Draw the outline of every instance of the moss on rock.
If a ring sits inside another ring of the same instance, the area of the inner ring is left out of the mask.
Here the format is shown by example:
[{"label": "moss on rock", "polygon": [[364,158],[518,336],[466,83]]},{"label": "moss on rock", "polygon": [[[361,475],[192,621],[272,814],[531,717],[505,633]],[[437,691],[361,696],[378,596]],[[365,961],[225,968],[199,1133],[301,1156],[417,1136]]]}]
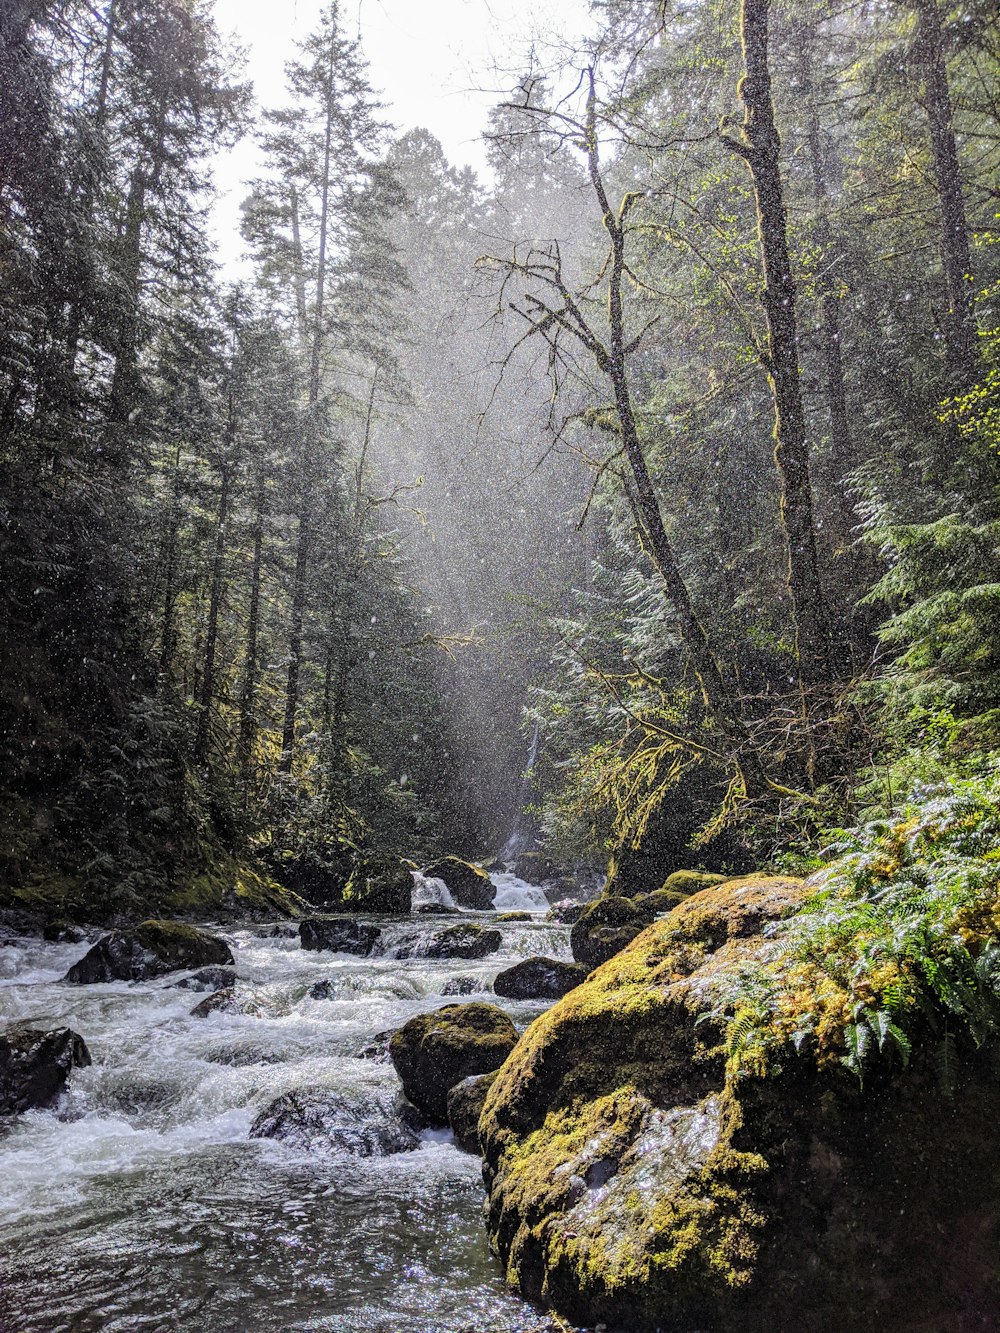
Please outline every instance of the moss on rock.
[{"label": "moss on rock", "polygon": [[497,889],[487,872],[481,867],[456,856],[449,855],[440,858],[425,866],[423,872],[427,877],[440,879],[460,906],[472,910],[491,910]]},{"label": "moss on rock", "polygon": [[517,1031],[510,1019],[496,1006],[480,1002],[445,1006],[438,1010],[416,1016],[392,1035],[389,1048],[390,1056],[410,1101],[435,1124],[447,1124],[447,1098],[450,1090],[470,1075],[490,1073],[499,1068],[517,1042]]},{"label": "moss on rock", "polygon": [[807,891],[800,880],[750,875],[698,892],[645,931],[529,1027],[496,1077],[480,1119],[489,1232],[512,1285],[576,1322],[639,1330],[808,1328],[818,1333],[884,1325],[895,1330],[975,1327],[976,1312],[1000,1309],[996,1254],[1000,1238],[1000,1167],[992,1150],[1000,1091],[992,1056],[966,1067],[955,1101],[943,1104],[927,1061],[861,1086],[842,1064],[823,1064],[790,1044],[761,1071],[732,1062],[734,979],[765,976],[776,951],[773,923],[795,914]]}]

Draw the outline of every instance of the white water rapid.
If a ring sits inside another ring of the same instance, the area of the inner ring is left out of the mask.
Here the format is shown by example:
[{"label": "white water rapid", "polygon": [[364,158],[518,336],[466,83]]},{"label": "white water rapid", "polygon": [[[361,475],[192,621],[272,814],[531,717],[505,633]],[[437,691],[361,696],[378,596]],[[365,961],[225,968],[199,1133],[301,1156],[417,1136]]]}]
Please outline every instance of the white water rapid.
[{"label": "white water rapid", "polygon": [[[237,993],[254,997],[259,1016],[223,1013],[192,1017],[201,994],[175,986],[180,974],[146,983],[76,986],[60,980],[86,947],[18,940],[0,945],[0,1020],[43,1027],[70,1026],[87,1040],[94,1065],[72,1071],[69,1091],[55,1109],[28,1113],[0,1127],[0,1253],[4,1254],[0,1323],[3,1333],[140,1333],[279,1333],[319,1329],[331,1333],[539,1333],[549,1322],[509,1293],[486,1244],[479,1216],[482,1198],[479,1160],[458,1150],[447,1131],[424,1131],[416,1150],[365,1158],[247,1137],[256,1115],[279,1094],[295,1088],[334,1089],[361,1110],[388,1106],[399,1086],[381,1038],[415,1014],[453,1001],[444,992],[461,977],[470,997],[497,1002],[487,988],[496,972],[531,953],[568,958],[566,929],[540,921],[501,924],[503,950],[479,962],[391,956],[416,932],[431,932],[462,917],[380,919],[386,952],[369,958],[303,950],[289,925],[222,930],[236,955]],[[500,874],[498,906],[543,907],[539,892]],[[543,1003],[499,1001],[521,1026],[546,1008]],[[310,988],[328,980],[327,998],[311,998]],[[468,914],[488,926],[487,913]]]}]

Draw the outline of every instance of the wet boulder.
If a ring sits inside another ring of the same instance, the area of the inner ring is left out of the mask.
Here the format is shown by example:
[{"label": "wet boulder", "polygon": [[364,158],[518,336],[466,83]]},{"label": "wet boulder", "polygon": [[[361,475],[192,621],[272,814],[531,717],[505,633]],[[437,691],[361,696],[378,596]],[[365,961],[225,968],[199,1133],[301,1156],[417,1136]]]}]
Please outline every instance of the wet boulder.
[{"label": "wet boulder", "polygon": [[478,1002],[446,1006],[438,1010],[416,1016],[394,1033],[390,1043],[390,1056],[409,1100],[435,1124],[447,1124],[447,1095],[452,1088],[470,1075],[488,1073],[498,1069],[517,1042],[517,1031],[509,1017],[495,1006]]},{"label": "wet boulder", "polygon": [[310,917],[300,922],[299,933],[302,948],[306,950],[347,953],[359,956],[369,956],[382,934],[377,926],[357,921],[350,917]]},{"label": "wet boulder", "polygon": [[480,1151],[478,1125],[487,1094],[496,1077],[496,1071],[486,1074],[469,1076],[449,1090],[447,1097],[447,1118],[459,1147],[468,1152],[479,1155]]},{"label": "wet boulder", "polygon": [[572,926],[582,915],[587,904],[568,898],[559,900],[551,904],[545,916],[545,920],[553,923]]},{"label": "wet boulder", "polygon": [[655,912],[646,912],[632,900],[624,897],[604,896],[587,905],[572,927],[570,941],[574,960],[592,969],[605,962],[633,941],[652,920]]},{"label": "wet boulder", "polygon": [[234,965],[234,959],[229,946],[221,939],[197,928],[170,921],[148,920],[135,927],[112,931],[98,940],[85,956],[70,968],[65,979],[70,982],[83,984],[107,982],[118,980],[143,981],[175,971],[195,969],[208,965]]},{"label": "wet boulder", "polygon": [[496,887],[485,870],[478,866],[454,856],[445,856],[424,867],[423,872],[425,876],[442,880],[457,904],[463,908],[475,910],[492,910]]},{"label": "wet boulder", "polygon": [[72,1068],[90,1066],[91,1058],[85,1042],[78,1034],[67,1028],[48,1030],[16,1028],[6,1032],[0,1039],[0,1114],[7,1115],[49,1106],[56,1100],[62,1091]]},{"label": "wet boulder", "polygon": [[490,984],[484,979],[469,975],[463,975],[449,978],[444,984],[440,993],[444,996],[462,996],[490,990]]},{"label": "wet boulder", "polygon": [[680,898],[687,897],[702,890],[725,882],[729,876],[704,871],[683,869],[675,871],[669,875],[660,887],[660,891],[675,894]]},{"label": "wet boulder", "polygon": [[438,931],[428,944],[426,956],[435,959],[480,959],[499,950],[502,943],[502,937],[499,931],[467,922]]},{"label": "wet boulder", "polygon": [[182,978],[173,984],[178,988],[199,992],[210,992],[232,987],[235,981],[235,972],[232,967],[214,966],[200,969],[189,976]]},{"label": "wet boulder", "polygon": [[86,932],[81,928],[70,922],[63,920],[54,920],[45,924],[42,931],[42,938],[48,942],[76,944],[84,943],[88,938]]},{"label": "wet boulder", "polygon": [[556,1000],[560,998],[585,980],[589,969],[581,963],[571,963],[540,956],[533,956],[518,963],[498,974],[493,983],[494,992],[503,998]]},{"label": "wet boulder", "polygon": [[397,857],[359,854],[355,859],[350,875],[344,887],[340,905],[342,910],[350,912],[367,912],[392,915],[407,914],[411,911],[413,882],[411,872],[407,865]]},{"label": "wet boulder", "polygon": [[530,922],[534,920],[534,916],[531,912],[520,910],[507,911],[497,915],[496,920],[498,924],[510,924],[515,923]]},{"label": "wet boulder", "polygon": [[250,1131],[250,1137],[275,1139],[307,1152],[360,1157],[380,1157],[416,1148],[419,1139],[418,1133],[411,1123],[407,1123],[394,1107],[368,1097],[362,1101],[331,1089],[295,1089],[278,1097],[256,1117]]},{"label": "wet boulder", "polygon": [[206,996],[191,1012],[191,1016],[204,1018],[216,1013],[262,1018],[271,1016],[266,1005],[250,991],[245,991],[229,986]]},{"label": "wet boulder", "polygon": [[519,878],[530,884],[538,885],[552,879],[556,872],[556,868],[550,858],[543,852],[539,850],[531,850],[520,853],[517,857],[514,864],[514,874]]},{"label": "wet boulder", "polygon": [[375,1063],[388,1063],[390,1058],[389,1053],[389,1045],[395,1029],[378,1031],[366,1045],[353,1052],[353,1058],[371,1061]]}]

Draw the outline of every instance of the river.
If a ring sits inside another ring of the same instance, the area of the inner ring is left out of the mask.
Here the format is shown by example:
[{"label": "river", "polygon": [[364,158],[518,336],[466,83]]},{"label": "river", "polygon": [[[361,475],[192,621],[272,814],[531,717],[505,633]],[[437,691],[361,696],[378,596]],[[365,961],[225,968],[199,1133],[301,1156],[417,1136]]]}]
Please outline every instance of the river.
[{"label": "river", "polygon": [[[217,927],[234,950],[239,993],[253,995],[260,1013],[191,1016],[202,995],[176,986],[178,974],[146,983],[71,985],[60,980],[87,948],[22,939],[0,946],[0,1021],[74,1028],[88,1043],[94,1064],[71,1073],[69,1089],[55,1109],[24,1114],[0,1127],[1,1333],[188,1330],[209,1333],[327,1329],[336,1333],[535,1333],[553,1326],[509,1292],[487,1247],[479,1217],[483,1194],[479,1159],[459,1150],[447,1131],[424,1131],[416,1150],[370,1158],[248,1137],[254,1119],[278,1094],[296,1088],[335,1088],[359,1108],[385,1108],[399,1090],[398,1078],[382,1050],[361,1059],[358,1053],[417,1013],[456,1001],[442,994],[449,979],[476,977],[474,998],[502,1004],[520,1027],[543,1011],[546,1003],[499,1001],[486,989],[497,971],[532,953],[569,958],[567,929],[545,922],[538,911],[530,922],[502,924],[503,949],[480,962],[393,957],[394,941],[469,917],[488,925],[490,916],[377,918],[388,953],[366,958],[302,950],[293,926]],[[505,908],[543,905],[541,892],[504,874],[496,901]],[[308,991],[318,979],[330,980],[330,998],[311,998]]]}]

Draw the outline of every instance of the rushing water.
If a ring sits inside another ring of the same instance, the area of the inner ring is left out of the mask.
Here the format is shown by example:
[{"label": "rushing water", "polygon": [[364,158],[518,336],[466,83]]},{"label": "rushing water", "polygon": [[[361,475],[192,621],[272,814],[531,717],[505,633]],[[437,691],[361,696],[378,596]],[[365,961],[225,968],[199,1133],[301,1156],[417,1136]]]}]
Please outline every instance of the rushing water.
[{"label": "rushing water", "polygon": [[[55,1109],[28,1113],[0,1128],[0,1330],[4,1333],[109,1330],[197,1330],[206,1333],[328,1329],[342,1333],[529,1333],[550,1325],[507,1290],[483,1237],[480,1161],[458,1149],[446,1131],[426,1131],[416,1150],[375,1158],[293,1148],[284,1142],[247,1137],[256,1114],[281,1093],[295,1088],[333,1088],[360,1107],[387,1107],[399,1084],[386,1058],[357,1058],[375,1036],[451,999],[441,994],[450,978],[475,976],[483,988],[468,998],[500,1002],[520,1025],[542,1012],[545,1004],[498,1001],[485,988],[499,970],[534,952],[567,958],[567,930],[541,921],[502,924],[502,952],[478,962],[393,957],[417,931],[428,934],[458,918],[420,917],[380,922],[389,953],[367,959],[303,950],[286,926],[220,930],[234,948],[239,992],[253,994],[264,1016],[216,1013],[200,1019],[190,1013],[202,996],[173,984],[180,974],[150,982],[78,986],[60,980],[86,948],[24,940],[0,947],[0,1021],[72,1027],[87,1041],[94,1065],[71,1073],[70,1088]],[[537,893],[501,875],[504,905],[539,905]],[[313,999],[307,992],[319,979],[329,979],[331,998]]]}]

